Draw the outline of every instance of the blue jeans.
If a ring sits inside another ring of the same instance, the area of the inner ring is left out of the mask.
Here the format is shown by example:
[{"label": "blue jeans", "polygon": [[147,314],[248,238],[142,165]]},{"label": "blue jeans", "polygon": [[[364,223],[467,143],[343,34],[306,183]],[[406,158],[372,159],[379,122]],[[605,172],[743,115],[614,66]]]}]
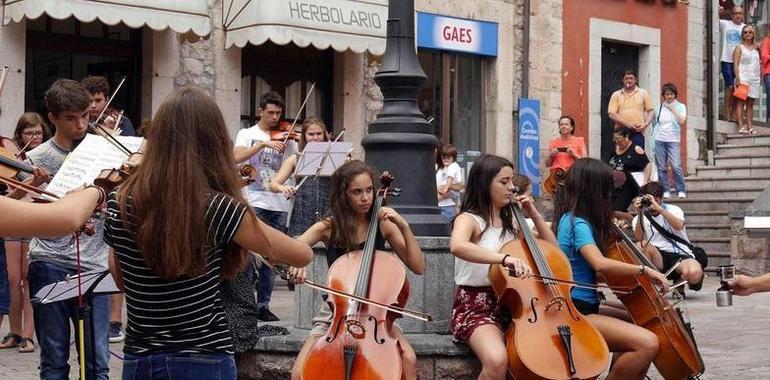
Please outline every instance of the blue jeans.
[{"label": "blue jeans", "polygon": [[770,74],[763,76],[763,78],[765,87],[765,91],[767,96],[766,103],[767,101],[766,117],[766,121],[770,122]]},{"label": "blue jeans", "polygon": [[[260,265],[257,271],[259,279],[257,286],[257,306],[260,308],[268,308],[274,286],[275,278],[273,271],[267,265]],[[280,232],[286,233],[286,224],[287,212],[269,210],[253,207],[254,212],[258,218]]]},{"label": "blue jeans", "polygon": [[140,355],[125,353],[123,364],[122,380],[160,380],[193,379],[236,379],[237,372],[233,355],[221,353],[213,354],[158,353],[154,354]]},{"label": "blue jeans", "polygon": [[[44,305],[33,302],[35,332],[39,341],[40,351],[40,378],[44,380],[55,379],[67,379],[70,371],[69,361],[71,331],[69,322],[71,321],[77,332],[78,309],[77,298],[53,303]],[[95,343],[96,347],[95,353],[96,379],[108,379],[109,363],[109,317],[108,296],[103,295],[93,297],[93,308],[90,314],[93,319]],[[62,267],[52,263],[37,261],[29,264],[28,276],[31,295],[35,295],[43,286],[56,282],[65,280],[67,276],[76,274],[75,270]],[[86,379],[93,379],[91,340],[91,324],[87,315],[84,325],[85,327]]]},{"label": "blue jeans", "polygon": [[0,237],[0,315],[8,315],[10,304],[10,292],[9,283],[7,271],[7,261],[4,240]]},{"label": "blue jeans", "polygon": [[638,132],[634,132],[631,137],[631,141],[640,146],[640,147],[644,149],[645,145],[645,139],[644,134]]},{"label": "blue jeans", "polygon": [[668,142],[656,141],[655,146],[655,162],[657,167],[659,180],[665,191],[669,191],[667,164],[670,164],[672,168],[676,191],[681,192],[685,192],[685,185],[681,165],[680,143],[676,142]]},{"label": "blue jeans", "polygon": [[451,223],[453,218],[454,218],[456,213],[454,204],[451,206],[440,206],[441,214],[443,218],[448,222],[446,223]]}]

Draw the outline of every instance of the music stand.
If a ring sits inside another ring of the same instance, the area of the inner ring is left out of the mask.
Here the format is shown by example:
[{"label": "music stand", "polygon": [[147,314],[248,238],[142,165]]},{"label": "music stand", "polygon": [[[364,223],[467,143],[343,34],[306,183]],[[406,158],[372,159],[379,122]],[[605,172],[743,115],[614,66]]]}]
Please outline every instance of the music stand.
[{"label": "music stand", "polygon": [[298,176],[330,176],[340,166],[344,164],[352,148],[352,142],[309,142],[305,147],[302,154],[298,160],[296,174]]},{"label": "music stand", "polygon": [[[116,285],[114,280],[109,271],[102,271],[96,270],[80,273],[75,275],[69,276],[65,280],[49,284],[41,288],[31,300],[32,303],[44,305],[59,302],[67,301],[72,299],[78,297],[78,276],[80,279],[80,287],[82,291],[82,296],[86,301],[83,305],[78,307],[79,319],[85,319],[88,314],[93,310],[93,296],[96,294],[109,294],[122,292]],[[89,322],[91,331],[90,336],[90,356],[92,375],[95,380],[96,376],[95,337],[93,315],[90,315]]]}]

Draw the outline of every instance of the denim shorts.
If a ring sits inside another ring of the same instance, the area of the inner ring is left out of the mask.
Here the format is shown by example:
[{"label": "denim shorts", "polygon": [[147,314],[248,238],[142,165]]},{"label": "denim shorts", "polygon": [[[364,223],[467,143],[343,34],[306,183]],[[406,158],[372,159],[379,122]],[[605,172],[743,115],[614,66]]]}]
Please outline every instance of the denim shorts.
[{"label": "denim shorts", "polygon": [[201,354],[188,354],[167,352],[144,355],[125,353],[123,364],[122,380],[165,380],[190,379],[235,380],[237,376],[234,355],[223,353]]},{"label": "denim shorts", "polygon": [[733,63],[729,62],[722,61],[720,65],[721,69],[721,73],[725,83],[725,87],[730,87],[734,85],[735,81],[734,67]]}]

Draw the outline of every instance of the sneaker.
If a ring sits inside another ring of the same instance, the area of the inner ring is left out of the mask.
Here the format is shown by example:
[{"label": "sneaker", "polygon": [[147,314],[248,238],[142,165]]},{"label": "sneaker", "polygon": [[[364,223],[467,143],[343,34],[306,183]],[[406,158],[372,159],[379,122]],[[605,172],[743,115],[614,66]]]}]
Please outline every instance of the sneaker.
[{"label": "sneaker", "polygon": [[678,197],[683,199],[686,198],[686,193],[682,191],[681,191],[679,192],[678,193]]},{"label": "sneaker", "polygon": [[119,343],[125,341],[125,333],[121,322],[110,322],[109,335],[109,343]]},{"label": "sneaker", "polygon": [[261,308],[259,309],[257,319],[261,321],[270,322],[278,321],[281,319],[274,314],[268,309],[270,308],[264,307],[266,308]]},{"label": "sneaker", "polygon": [[667,199],[671,197],[671,195],[669,191],[665,191],[663,194],[663,198]]}]

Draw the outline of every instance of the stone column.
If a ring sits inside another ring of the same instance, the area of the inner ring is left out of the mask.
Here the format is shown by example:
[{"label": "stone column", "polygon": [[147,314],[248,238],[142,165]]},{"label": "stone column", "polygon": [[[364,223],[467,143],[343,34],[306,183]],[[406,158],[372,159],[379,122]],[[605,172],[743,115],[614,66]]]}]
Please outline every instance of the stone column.
[{"label": "stone column", "polygon": [[4,26],[0,26],[0,47],[2,47],[2,54],[0,54],[0,69],[5,66],[9,67],[3,92],[0,98],[0,109],[2,113],[0,117],[0,134],[11,138],[18,119],[25,111],[26,45],[26,20],[17,23],[12,22]]}]

